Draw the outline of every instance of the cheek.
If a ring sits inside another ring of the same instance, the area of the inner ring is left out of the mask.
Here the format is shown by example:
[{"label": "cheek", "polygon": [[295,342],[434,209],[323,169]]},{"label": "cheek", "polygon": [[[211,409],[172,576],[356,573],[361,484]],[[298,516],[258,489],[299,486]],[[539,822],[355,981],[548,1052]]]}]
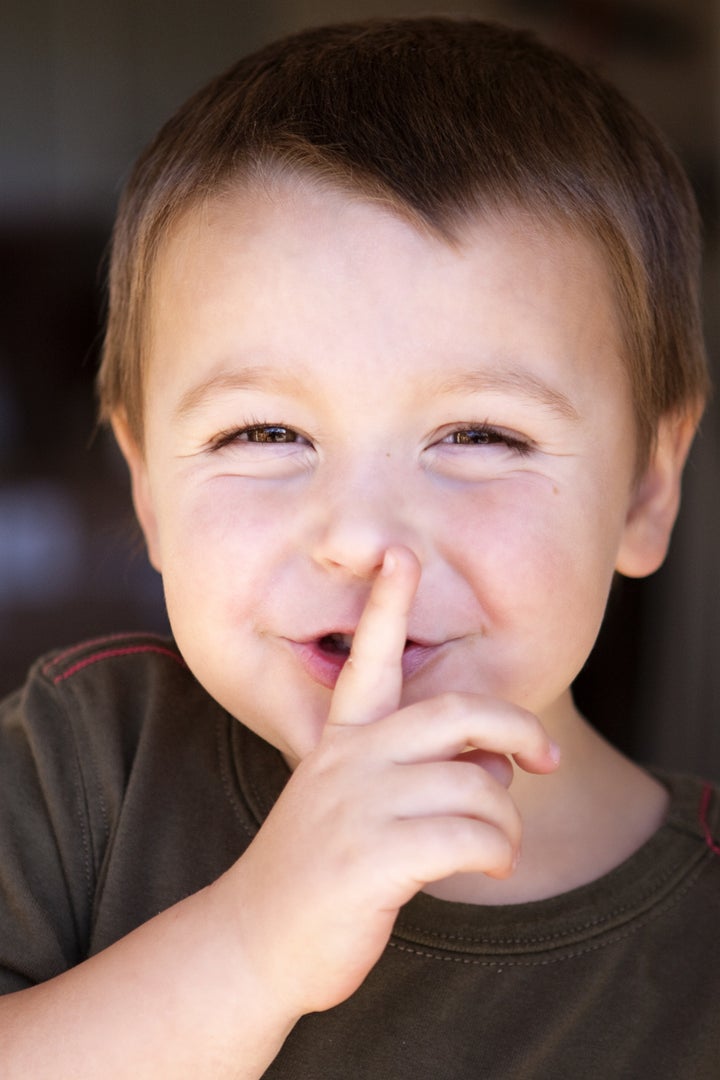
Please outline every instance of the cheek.
[{"label": "cheek", "polygon": [[183,492],[174,501],[171,492],[165,503],[166,512],[159,515],[159,529],[162,554],[162,574],[170,622],[196,617],[199,612],[210,610],[220,619],[224,611],[236,617],[245,616],[261,601],[271,574],[277,571],[288,536],[288,530],[278,526],[278,516],[256,499],[245,499],[242,484],[232,478],[221,478],[189,492]]},{"label": "cheek", "polygon": [[473,582],[476,595],[491,619],[515,618],[519,612],[538,620],[540,626],[555,618],[571,623],[575,617],[602,611],[613,574],[615,548],[613,537],[606,533],[592,500],[566,497],[544,479],[530,478],[466,501],[462,513],[455,513],[452,544],[456,561],[462,561],[466,577]]},{"label": "cheek", "polygon": [[[218,481],[178,501],[163,522],[165,550],[163,582],[168,619],[179,648],[197,679],[235,716],[249,708],[238,687],[253,684],[252,669],[259,630],[266,625],[275,593],[272,582],[283,564],[283,554],[278,551],[277,529],[270,528],[265,514],[248,510],[255,505],[237,497],[236,485]],[[227,657],[233,657],[230,675],[226,666]]]},{"label": "cheek", "polygon": [[224,565],[226,560],[253,559],[277,542],[278,534],[282,532],[278,527],[278,507],[275,502],[247,496],[246,484],[234,477],[221,477],[200,485],[195,490],[181,491],[175,501],[168,499],[168,514],[161,517],[160,530],[164,548],[172,558],[197,562],[201,571],[211,573],[215,567]]}]

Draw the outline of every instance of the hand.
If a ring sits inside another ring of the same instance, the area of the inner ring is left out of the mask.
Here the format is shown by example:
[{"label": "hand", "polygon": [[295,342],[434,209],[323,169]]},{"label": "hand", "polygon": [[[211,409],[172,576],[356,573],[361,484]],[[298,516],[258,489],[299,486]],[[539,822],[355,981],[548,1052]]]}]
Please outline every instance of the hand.
[{"label": "hand", "polygon": [[407,637],[408,615],[420,577],[420,567],[409,549],[388,550],[355,634],[351,653],[334,690],[328,721],[317,747],[299,765],[255,841],[237,865],[243,916],[248,919],[248,942],[259,975],[295,1016],[331,1007],[348,997],[361,983],[386,946],[398,909],[427,883],[469,870],[501,878],[512,873],[520,841],[521,821],[508,789],[512,773],[509,757],[523,770],[538,773],[552,772],[558,761],[547,735],[535,716],[510,704],[470,694],[447,693],[400,709],[403,651]]}]

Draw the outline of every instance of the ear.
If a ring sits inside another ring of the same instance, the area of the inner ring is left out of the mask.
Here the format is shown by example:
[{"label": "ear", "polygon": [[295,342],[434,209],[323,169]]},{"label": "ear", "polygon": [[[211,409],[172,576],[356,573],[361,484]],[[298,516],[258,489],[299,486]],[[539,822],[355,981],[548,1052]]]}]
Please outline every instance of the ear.
[{"label": "ear", "polygon": [[161,573],[161,564],[157,522],[145,458],[143,453],[130,429],[125,412],[121,410],[113,414],[111,420],[112,428],[118,445],[129,468],[134,509],[145,538],[149,559],[154,568]]},{"label": "ear", "polygon": [[648,465],[635,487],[631,498],[616,565],[617,572],[629,577],[642,577],[653,573],[663,564],[680,504],[682,472],[697,425],[694,416],[669,414],[661,418],[654,447]]}]

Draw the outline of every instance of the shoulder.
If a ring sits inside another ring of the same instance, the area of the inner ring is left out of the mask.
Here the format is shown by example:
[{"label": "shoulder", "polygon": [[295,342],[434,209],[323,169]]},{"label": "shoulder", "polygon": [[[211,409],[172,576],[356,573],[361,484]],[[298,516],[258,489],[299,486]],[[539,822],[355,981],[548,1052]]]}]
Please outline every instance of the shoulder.
[{"label": "shoulder", "polygon": [[696,846],[705,856],[712,855],[716,857],[717,865],[720,870],[720,785],[715,781],[687,775],[662,773],[657,772],[656,776],[666,786],[670,795],[670,802],[666,822],[666,827],[670,833],[684,836],[695,841]]},{"label": "shoulder", "polygon": [[15,698],[17,718],[25,725],[42,725],[46,728],[69,726],[77,737],[88,736],[120,726],[130,738],[164,701],[175,696],[184,696],[196,683],[172,640],[159,635],[134,633],[103,636],[53,651],[37,661],[30,670],[26,684]]},{"label": "shoulder", "polygon": [[124,685],[131,688],[138,678],[152,682],[167,675],[177,675],[178,670],[189,676],[185,663],[172,639],[156,634],[125,633],[109,635],[87,640],[68,647],[55,650],[39,660],[30,671],[29,683],[40,682],[57,689],[58,693],[92,693],[95,687],[113,688],[117,690]]},{"label": "shoulder", "polygon": [[102,742],[117,736],[127,743],[135,739],[158,697],[172,693],[173,681],[188,681],[190,677],[178,652],[170,640],[149,635],[124,634],[99,638],[55,651],[39,659],[31,668],[24,686],[0,704],[0,732],[5,752],[25,744],[32,757],[45,759],[57,752],[68,763],[72,744]]},{"label": "shoulder", "polygon": [[45,817],[65,814],[68,827],[71,819],[86,821],[89,850],[98,848],[101,833],[105,839],[141,748],[171,726],[170,721],[191,710],[194,717],[219,708],[197,684],[171,640],[150,634],[123,634],[94,639],[47,654],[32,667],[24,686],[0,705],[0,797],[4,822],[17,816],[29,823],[35,814]]},{"label": "shoulder", "polygon": [[[669,791],[669,806],[664,824],[629,864],[637,868],[642,883],[650,879],[656,882],[655,911],[675,912],[680,923],[694,920],[689,913],[711,907],[720,919],[720,787],[716,782],[692,775],[668,773],[654,770],[654,774]],[[707,925],[702,919],[689,931],[692,935]]]},{"label": "shoulder", "polygon": [[225,713],[198,684],[172,640],[161,635],[130,633],[96,638],[53,651],[32,666],[25,686],[0,708],[0,738],[25,746],[25,753],[51,790],[83,789],[83,802],[88,808],[98,802],[92,794],[102,792],[101,801],[106,804],[120,798],[137,756],[146,757],[147,747],[163,745],[175,752],[184,742],[201,740],[208,725],[202,723],[203,716],[225,717]]},{"label": "shoulder", "polygon": [[669,956],[673,956],[673,969],[679,981],[682,970],[691,982],[709,963],[716,973],[720,973],[720,942],[715,931],[720,919],[720,787],[713,781],[681,774],[656,774],[670,791],[670,802],[665,824],[636,860],[640,873],[638,879],[643,888],[649,879],[654,882],[654,890],[648,893],[647,912],[638,921],[647,923],[646,949],[650,938],[658,945],[657,961],[660,966]]},{"label": "shoulder", "polygon": [[[137,851],[144,852],[149,822],[176,822],[177,806],[168,793],[173,786],[183,793],[207,789],[217,773],[218,732],[232,727],[230,719],[193,678],[172,641],[155,635],[126,634],[96,639],[58,650],[42,658],[33,667],[24,686],[0,704],[0,993],[43,980],[85,958],[100,915],[104,890],[116,863],[120,880],[137,882]],[[159,909],[162,901],[153,895],[154,910],[143,909],[135,924]]]},{"label": "shoulder", "polygon": [[[39,785],[43,793],[60,796],[64,792],[106,789],[122,783],[143,732],[167,714],[173,700],[208,699],[197,685],[172,641],[160,636],[145,634],[123,634],[98,638],[53,651],[34,664],[23,687],[0,704],[0,781],[4,782],[3,804],[7,805],[9,789],[31,790]],[[88,799],[78,793],[77,798],[87,807]]]}]

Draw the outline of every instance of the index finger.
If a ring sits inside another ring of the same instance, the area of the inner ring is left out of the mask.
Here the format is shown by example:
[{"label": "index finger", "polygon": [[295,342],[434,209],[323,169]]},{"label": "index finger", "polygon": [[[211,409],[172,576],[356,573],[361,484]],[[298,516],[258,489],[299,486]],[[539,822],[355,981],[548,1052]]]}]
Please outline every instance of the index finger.
[{"label": "index finger", "polygon": [[400,703],[403,682],[402,659],[407,639],[408,617],[420,578],[421,568],[416,556],[408,549],[400,546],[387,549],[381,569],[376,578],[355,632],[350,655],[343,668],[334,691],[328,720],[330,724],[346,725],[370,723],[397,710]]}]

